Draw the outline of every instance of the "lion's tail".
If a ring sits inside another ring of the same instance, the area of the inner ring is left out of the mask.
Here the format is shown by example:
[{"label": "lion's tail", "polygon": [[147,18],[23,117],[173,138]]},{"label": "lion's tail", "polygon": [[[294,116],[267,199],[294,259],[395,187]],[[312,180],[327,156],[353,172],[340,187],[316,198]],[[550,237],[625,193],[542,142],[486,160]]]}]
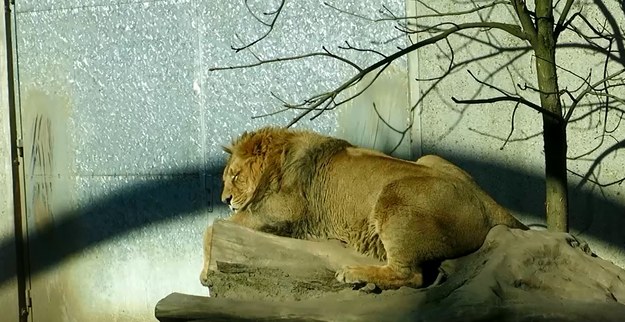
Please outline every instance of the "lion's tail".
[{"label": "lion's tail", "polygon": [[525,230],[529,230],[530,228],[521,222],[517,219],[506,209],[499,205],[499,208],[495,215],[493,219],[493,226],[500,224],[502,224],[508,227],[513,228]]},{"label": "lion's tail", "polygon": [[504,207],[498,203],[484,191],[478,187],[477,191],[480,195],[484,208],[487,209],[489,216],[491,227],[498,225],[504,225],[510,228],[513,228],[525,230],[531,229],[517,219]]}]

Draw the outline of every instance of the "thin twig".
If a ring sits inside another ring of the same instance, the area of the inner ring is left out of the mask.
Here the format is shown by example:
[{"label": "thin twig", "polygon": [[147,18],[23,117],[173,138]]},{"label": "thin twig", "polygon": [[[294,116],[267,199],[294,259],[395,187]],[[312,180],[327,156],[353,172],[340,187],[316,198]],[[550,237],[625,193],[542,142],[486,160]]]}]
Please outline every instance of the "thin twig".
[{"label": "thin twig", "polygon": [[399,134],[401,134],[401,136],[397,143],[390,152],[391,154],[395,152],[399,147],[403,141],[408,131],[412,128],[412,124],[410,124],[403,130],[399,130],[394,127],[387,122],[382,116],[378,110],[376,105],[374,101],[373,106],[374,110],[379,119],[389,128],[395,132]]},{"label": "thin twig", "polygon": [[418,19],[423,18],[436,18],[454,16],[458,16],[465,15],[477,12],[500,5],[508,5],[510,1],[493,1],[491,3],[474,7],[474,8],[461,11],[445,12],[433,11],[436,13],[430,14],[419,15],[411,16],[400,16],[394,15],[386,6],[382,6],[389,15],[384,18],[373,18],[367,17],[363,15],[353,13],[344,9],[339,8],[327,2],[323,4],[341,13],[360,18],[368,21],[375,22],[389,21]]},{"label": "thin twig", "polygon": [[322,94],[317,95],[318,99],[313,102],[294,105],[290,106],[301,106],[308,105],[306,109],[294,118],[286,127],[290,127],[321,105],[329,99],[333,99],[337,97],[339,93],[359,82],[365,75],[381,67],[386,66],[398,58],[402,57],[408,53],[418,49],[437,42],[459,31],[468,29],[485,28],[492,28],[505,31],[519,37],[523,36],[518,26],[509,24],[499,23],[493,23],[487,22],[485,23],[468,23],[455,25],[444,31],[436,35],[418,42],[396,52],[364,69],[354,76],[333,90]]},{"label": "thin twig", "polygon": [[593,92],[595,88],[603,84],[612,79],[613,79],[622,74],[625,73],[625,69],[621,70],[609,75],[601,80],[598,81],[589,86],[581,93],[576,97],[571,105],[568,110],[566,116],[565,114],[564,120],[567,124],[570,119],[576,107],[583,98],[587,95]]},{"label": "thin twig", "polygon": [[[572,19],[574,19],[574,17],[569,21],[567,21],[567,17],[574,0],[567,0],[558,20],[558,21],[554,29],[554,38],[557,40],[561,32],[565,29],[567,25],[571,23]],[[566,21],[566,25],[565,24]]]},{"label": "thin twig", "polygon": [[536,38],[537,31],[532,19],[531,15],[525,4],[525,0],[510,0],[520,21],[522,29],[526,36],[522,38],[526,38],[529,42],[533,44]]},{"label": "thin twig", "polygon": [[265,33],[255,40],[247,44],[240,47],[230,46],[235,52],[239,52],[248,48],[254,45],[264,39],[274,30],[275,24],[283,9],[286,2],[286,0],[281,0],[280,4],[276,10],[272,12],[266,12],[265,15],[273,16],[270,22],[266,23],[255,14],[253,12],[249,6],[248,1],[249,0],[245,0],[245,4],[248,10],[252,14],[253,18],[269,28]]},{"label": "thin twig", "polygon": [[511,101],[523,104],[543,114],[548,115],[552,117],[557,120],[561,120],[563,118],[557,114],[547,110],[536,104],[529,101],[522,97],[518,96],[514,96],[500,88],[493,85],[480,80],[476,77],[473,74],[469,69],[468,72],[475,81],[481,84],[497,91],[505,96],[485,99],[481,99],[459,100],[452,96],[452,100],[456,103],[467,104],[477,104],[494,103],[504,101]]},{"label": "thin twig", "polygon": [[555,119],[562,118],[556,114],[544,109],[543,108],[520,97],[510,96],[502,96],[500,97],[496,97],[484,99],[479,99],[461,100],[454,97],[451,98],[455,103],[460,104],[474,105],[479,104],[490,104],[505,101],[520,103],[525,105],[543,114],[545,114],[555,118]]},{"label": "thin twig", "polygon": [[[222,67],[215,67],[209,68],[209,71],[215,71],[230,70],[250,68],[272,63],[291,61],[314,57],[329,57],[341,61],[350,65],[356,69],[362,72],[362,68],[347,59],[331,53],[328,51],[323,52],[318,52],[300,55],[285,57],[266,59],[250,64],[238,65]],[[325,46],[323,49],[325,50]]]},{"label": "thin twig", "polygon": [[355,47],[351,45],[348,41],[345,41],[345,46],[338,46],[339,49],[348,50],[353,50],[359,52],[365,52],[374,53],[384,58],[385,58],[388,56],[376,50],[372,49],[367,49]]},{"label": "thin twig", "polygon": [[[494,135],[490,133],[481,131],[474,128],[469,127],[468,129],[471,131],[484,136],[493,138],[501,141],[505,141],[507,139],[505,138]],[[533,139],[542,135],[544,133],[541,131],[521,138],[511,139],[508,141],[510,142],[514,142],[525,141]]]},{"label": "thin twig", "polygon": [[515,120],[516,112],[518,108],[520,103],[516,103],[512,113],[511,120],[511,126],[510,131],[507,137],[504,142],[500,148],[502,151],[509,141],[514,131],[515,124]]}]

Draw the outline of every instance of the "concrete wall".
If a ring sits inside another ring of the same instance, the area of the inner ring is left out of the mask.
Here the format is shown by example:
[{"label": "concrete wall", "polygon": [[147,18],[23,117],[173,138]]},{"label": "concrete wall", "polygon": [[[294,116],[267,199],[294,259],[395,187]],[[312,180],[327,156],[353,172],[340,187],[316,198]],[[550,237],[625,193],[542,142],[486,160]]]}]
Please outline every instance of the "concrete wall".
[{"label": "concrete wall", "polygon": [[[210,72],[208,68],[256,62],[254,55],[266,58],[302,54],[343,45],[345,40],[358,47],[371,47],[389,53],[407,44],[391,21],[375,23],[325,7],[320,0],[289,1],[274,31],[250,52],[233,53],[230,47],[255,38],[263,32],[240,1],[209,1],[23,0],[16,3],[19,112],[22,116],[27,221],[30,243],[32,321],[151,321],[155,302],[171,292],[206,294],[198,279],[201,262],[201,237],[204,227],[217,216],[228,214],[219,203],[220,174],[225,158],[219,147],[241,132],[265,124],[286,124],[296,113],[290,112],[253,120],[249,117],[279,110],[279,102],[268,95],[271,91],[292,102],[331,88],[355,74],[354,68],[326,58],[284,63],[250,69]],[[449,98],[491,97],[492,93],[469,78],[465,69],[471,69],[478,76],[508,89],[534,80],[532,55],[522,55],[507,69],[502,67],[506,60],[497,58],[456,68],[449,77],[430,90],[433,81],[414,81],[439,75],[448,64],[446,44],[429,46],[413,54],[408,62],[402,59],[382,74],[380,81],[349,105],[297,125],[348,138],[357,143],[412,159],[423,153],[439,153],[465,167],[493,196],[529,223],[543,222],[544,183],[541,138],[531,136],[540,131],[540,115],[521,107],[516,113],[513,140],[500,150],[509,129],[513,105],[467,106],[454,104]],[[625,238],[621,233],[625,212],[622,185],[603,188],[588,184],[573,190],[578,178],[571,176],[573,230],[589,240],[594,250],[624,267]],[[341,1],[342,9],[374,17],[383,3],[400,16],[407,11],[427,15],[431,10],[412,0]],[[571,156],[589,149],[596,140],[597,126],[602,120],[593,116],[569,128]],[[581,75],[598,66],[583,49],[561,50],[562,62]],[[598,177],[603,183],[623,176],[623,154],[613,153],[603,160]],[[452,45],[462,45],[454,53],[457,63],[481,55],[491,49],[460,37],[452,39]],[[0,308],[13,307],[14,273],[0,270]],[[11,205],[4,205],[0,211],[2,249],[11,249]],[[523,45],[509,36],[481,31],[474,36],[504,45]],[[340,52],[364,67],[379,58],[375,53]],[[464,9],[459,1],[440,1],[427,5],[442,12]],[[615,1],[605,3],[617,21],[624,21],[622,10]],[[589,160],[570,161],[571,170],[582,173],[589,168]],[[512,22],[508,10],[494,11],[487,14]],[[5,159],[0,184],[10,190]],[[267,10],[267,2],[251,2],[254,10]],[[562,83],[580,83],[561,71]],[[403,135],[388,128],[385,122],[400,130],[413,126]],[[621,128],[611,135],[621,141],[625,134]],[[424,18],[419,23],[434,22]]]},{"label": "concrete wall", "polygon": [[[206,295],[198,279],[202,261],[201,237],[205,227],[217,216],[228,215],[219,201],[221,171],[226,157],[220,147],[242,132],[266,124],[284,124],[296,114],[288,113],[254,120],[250,117],[278,110],[280,103],[269,95],[271,91],[290,101],[329,88],[353,72],[352,68],[325,58],[245,70],[210,72],[209,68],[250,62],[255,57],[249,51],[234,55],[231,46],[254,38],[263,33],[241,1],[23,1],[16,1],[17,46],[19,97],[24,145],[26,212],[30,245],[32,321],[152,321],[155,302],[172,292]],[[345,20],[335,11],[312,1],[288,1],[277,30],[255,48],[253,54],[263,57],[320,51],[323,44],[335,47],[352,38],[354,46],[397,35],[388,24],[373,25],[356,18]],[[327,133],[337,133],[337,122],[331,113],[312,122],[306,121],[299,125]],[[359,10],[375,10],[388,1],[368,0],[343,3]],[[374,60],[353,50],[346,56],[364,65]],[[403,11],[403,1],[390,1],[392,9]],[[252,3],[260,11],[276,1]],[[388,50],[397,43],[377,46],[380,50]],[[5,273],[0,283],[5,284],[13,275]],[[318,23],[328,18],[333,23]]]},{"label": "concrete wall", "polygon": [[[465,32],[460,36],[450,38],[456,66],[445,80],[414,82],[421,95],[422,103],[416,111],[420,120],[421,149],[426,153],[438,153],[456,161],[473,174],[480,183],[500,201],[529,223],[544,223],[544,154],[541,133],[542,123],[540,114],[524,106],[519,107],[514,118],[514,132],[507,144],[503,144],[511,129],[514,103],[501,102],[489,105],[466,105],[454,103],[451,98],[465,99],[497,97],[501,94],[473,80],[466,70],[471,71],[479,79],[515,94],[520,94],[534,102],[540,102],[536,91],[520,89],[526,85],[536,87],[535,58],[531,52],[511,51],[472,63],[462,63],[497,52],[496,47],[522,47],[526,44],[503,32],[480,29]],[[568,156],[571,223],[572,232],[586,239],[598,254],[625,268],[625,235],[621,233],[625,222],[625,198],[623,184],[602,187],[588,182],[578,188],[579,178],[575,173],[584,175],[599,155],[618,141],[622,150],[625,128],[621,122],[622,114],[613,110],[605,120],[600,112],[568,124]],[[583,42],[570,30],[562,34],[561,43],[567,46],[557,51],[558,75],[561,89],[586,88],[583,79],[590,74],[589,84],[601,80],[605,56],[576,45]],[[606,30],[613,33],[622,33],[625,14],[617,1],[597,1],[585,2],[583,9],[578,1],[571,11],[580,11],[593,23],[606,22]],[[422,79],[440,76],[449,64],[450,50],[445,43],[419,49],[417,60],[418,76]],[[608,183],[625,178],[625,154],[617,150],[605,157],[593,173],[592,178],[602,183]],[[433,14],[432,9],[442,12],[469,10],[472,4],[459,1],[440,1],[416,6],[417,15]],[[482,10],[481,19],[517,23],[506,5],[494,9]],[[615,40],[613,48],[616,59],[611,59],[609,65],[611,71],[624,69],[622,38]],[[577,107],[572,119],[579,118],[598,105],[596,97],[582,102],[593,105]],[[441,23],[439,18],[421,18],[418,23],[425,25]],[[470,18],[452,17],[456,24],[480,19],[475,14]],[[621,86],[610,91],[617,96],[625,98],[625,89]],[[603,125],[614,131],[601,140]],[[592,150],[599,145],[597,150],[581,158],[575,158]],[[422,41],[428,34],[420,34],[416,38]],[[570,105],[570,99],[564,97],[564,102]],[[592,34],[588,28],[582,28],[588,34]],[[480,41],[470,41],[470,37]]]}]

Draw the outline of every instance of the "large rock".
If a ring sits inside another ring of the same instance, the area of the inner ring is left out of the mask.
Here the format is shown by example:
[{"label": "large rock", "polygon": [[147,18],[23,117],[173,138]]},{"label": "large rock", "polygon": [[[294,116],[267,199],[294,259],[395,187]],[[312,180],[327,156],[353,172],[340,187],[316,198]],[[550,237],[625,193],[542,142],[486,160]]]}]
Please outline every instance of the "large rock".
[{"label": "large rock", "polygon": [[341,265],[359,263],[375,263],[375,260],[360,255],[338,242],[324,241],[307,241],[278,237],[257,232],[226,222],[219,222],[214,225],[211,265],[211,297],[200,297],[174,293],[160,301],[156,307],[156,316],[161,321],[231,321],[235,320],[334,321],[625,321],[625,271],[609,262],[593,255],[587,245],[568,234],[543,231],[523,231],[500,226],[491,229],[482,247],[473,254],[443,263],[442,269],[447,277],[441,284],[423,289],[403,288],[378,294],[357,291],[334,280],[334,271]]}]

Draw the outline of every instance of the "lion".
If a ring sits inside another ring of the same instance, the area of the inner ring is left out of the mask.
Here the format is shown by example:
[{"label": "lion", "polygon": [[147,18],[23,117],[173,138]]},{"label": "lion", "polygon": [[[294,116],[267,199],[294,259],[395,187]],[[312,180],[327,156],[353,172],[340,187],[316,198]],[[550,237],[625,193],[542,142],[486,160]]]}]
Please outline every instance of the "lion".
[{"label": "lion", "polygon": [[[483,243],[489,230],[496,225],[505,225],[511,228],[528,229],[480,188],[468,173],[440,157],[433,155],[426,155],[413,162],[398,159],[376,151],[357,147],[344,140],[322,135],[315,132],[272,127],[265,127],[252,132],[246,132],[224,149],[230,155],[223,173],[224,188],[220,199],[230,207],[232,214],[228,220],[252,229],[281,236],[303,239],[338,239],[364,255],[375,257],[386,264],[378,266],[344,266],[335,273],[337,281],[352,284],[374,284],[381,289],[396,289],[404,286],[419,288],[424,286],[423,269],[425,264],[460,257],[476,251]],[[200,278],[202,284],[207,285],[212,229],[209,225],[204,236],[204,265]]]}]

